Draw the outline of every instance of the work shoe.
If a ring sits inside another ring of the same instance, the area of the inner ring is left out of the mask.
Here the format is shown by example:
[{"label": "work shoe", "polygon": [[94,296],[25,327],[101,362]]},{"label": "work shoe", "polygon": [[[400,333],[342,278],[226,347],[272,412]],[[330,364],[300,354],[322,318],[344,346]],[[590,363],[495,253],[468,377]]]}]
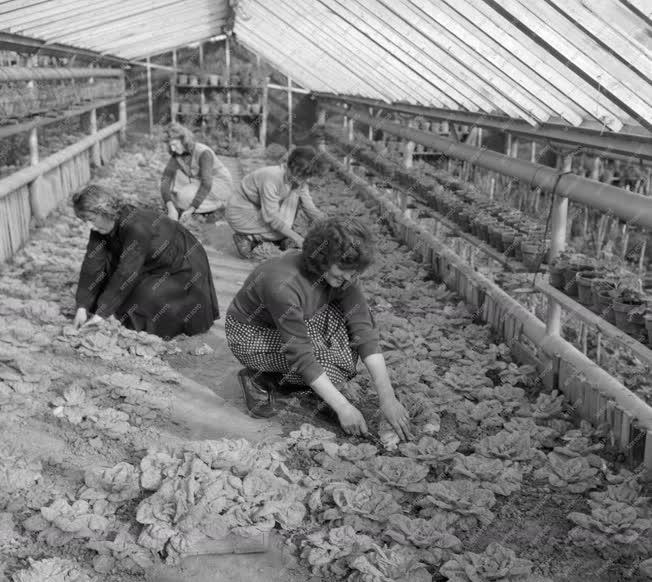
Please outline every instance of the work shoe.
[{"label": "work shoe", "polygon": [[252,251],[255,245],[255,243],[246,235],[235,233],[233,236],[233,241],[236,249],[240,257],[244,259],[252,259]]},{"label": "work shoe", "polygon": [[297,249],[299,248],[295,241],[289,238],[286,238],[276,243],[282,251],[286,251],[292,249]]},{"label": "work shoe", "polygon": [[247,408],[253,418],[269,418],[275,416],[278,412],[275,406],[275,386],[264,377],[261,373],[245,368],[238,372],[238,380],[243,392]]}]

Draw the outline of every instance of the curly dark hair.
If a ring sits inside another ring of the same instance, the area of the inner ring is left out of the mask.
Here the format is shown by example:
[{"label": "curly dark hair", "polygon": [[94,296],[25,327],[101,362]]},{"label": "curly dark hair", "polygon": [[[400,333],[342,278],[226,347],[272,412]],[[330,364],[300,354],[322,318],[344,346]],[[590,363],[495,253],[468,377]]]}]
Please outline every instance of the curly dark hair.
[{"label": "curly dark hair", "polygon": [[309,178],[321,172],[321,167],[316,150],[310,146],[297,146],[289,153],[287,161],[287,166],[292,176],[301,179]]},{"label": "curly dark hair", "polygon": [[352,270],[363,271],[374,262],[374,246],[373,235],[366,225],[358,219],[352,218],[335,217],[323,220],[314,224],[305,237],[302,252],[302,268],[307,274],[321,278],[332,265],[336,265],[344,270]]}]

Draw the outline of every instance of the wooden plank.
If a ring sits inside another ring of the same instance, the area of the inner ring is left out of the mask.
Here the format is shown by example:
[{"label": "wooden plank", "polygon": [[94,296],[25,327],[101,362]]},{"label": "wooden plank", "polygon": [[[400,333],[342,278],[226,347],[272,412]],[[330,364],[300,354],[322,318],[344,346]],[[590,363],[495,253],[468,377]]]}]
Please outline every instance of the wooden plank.
[{"label": "wooden plank", "polygon": [[577,405],[577,410],[579,415],[583,418],[588,420],[588,404],[586,390],[587,389],[586,384],[576,379],[573,381],[576,383]]},{"label": "wooden plank", "polygon": [[636,466],[643,462],[645,457],[646,436],[647,431],[639,425],[637,421],[634,419],[631,425],[630,440],[628,447],[628,459],[632,466]]},{"label": "wooden plank", "polygon": [[607,420],[607,406],[608,400],[600,393],[598,393],[597,400],[597,406],[596,423],[598,426],[604,424]]},{"label": "wooden plank", "polygon": [[613,433],[613,428],[615,423],[616,403],[612,400],[608,400],[606,406],[606,421],[610,428],[611,446],[615,445],[616,441],[615,437]]},{"label": "wooden plank", "polygon": [[575,408],[577,399],[577,391],[572,376],[569,364],[563,359],[559,362],[558,381],[558,388],[567,398],[573,407]]},{"label": "wooden plank", "polygon": [[[621,447],[625,449],[629,449],[632,423],[633,419],[631,415],[625,410],[623,410],[623,415],[621,427],[621,434],[620,439],[621,443]],[[632,451],[628,451],[628,459],[630,456]]]},{"label": "wooden plank", "polygon": [[624,412],[622,408],[617,404],[615,404],[614,420],[613,429],[614,438],[616,446],[620,449],[627,445],[622,443],[622,428],[624,420]]},{"label": "wooden plank", "polygon": [[559,370],[561,362],[560,358],[554,358],[550,359],[543,359],[543,369],[541,372],[541,380],[545,387],[549,390],[557,389],[559,374]]},{"label": "wooden plank", "polygon": [[593,425],[597,425],[598,403],[598,392],[596,388],[592,386],[586,386],[586,393],[588,401],[588,419]]},{"label": "wooden plank", "polygon": [[88,112],[95,108],[99,108],[114,105],[120,102],[121,98],[115,98],[113,99],[98,101],[91,104],[73,108],[60,112],[54,112],[57,114],[50,117],[35,117],[29,121],[8,125],[0,125],[0,139],[5,139],[11,136],[26,132],[34,128],[42,127],[63,121],[70,118],[79,116]]},{"label": "wooden plank", "polygon": [[536,281],[534,287],[549,297],[553,299],[561,305],[563,310],[568,311],[583,322],[588,324],[597,329],[597,331],[631,350],[639,358],[649,366],[652,366],[652,350],[640,342],[637,341],[613,325],[553,287],[541,281]]},{"label": "wooden plank", "polygon": [[643,464],[648,470],[652,470],[652,430],[648,430],[646,434],[645,442],[644,457]]}]

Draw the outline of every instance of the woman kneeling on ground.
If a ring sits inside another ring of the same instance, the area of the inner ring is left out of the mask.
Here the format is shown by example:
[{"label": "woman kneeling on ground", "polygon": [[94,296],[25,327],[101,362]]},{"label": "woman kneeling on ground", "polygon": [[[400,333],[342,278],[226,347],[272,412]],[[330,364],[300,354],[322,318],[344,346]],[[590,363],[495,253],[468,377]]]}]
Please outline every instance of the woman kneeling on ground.
[{"label": "woman kneeling on ground", "polygon": [[[90,237],[81,269],[76,296],[77,311],[74,321],[76,327],[97,323],[102,319],[113,316],[129,329],[151,333],[167,339],[182,334],[193,335],[207,331],[219,316],[219,309],[207,256],[199,241],[182,225],[159,213],[123,204],[109,191],[100,185],[89,185],[73,196],[74,213],[80,219],[91,223]],[[89,313],[95,314],[89,321]]]},{"label": "woman kneeling on ground", "polygon": [[[370,374],[379,397],[382,412],[403,440],[409,438],[409,415],[395,395],[380,348],[377,331],[357,277],[372,263],[374,249],[370,231],[356,219],[332,218],[318,223],[308,232],[301,251],[291,250],[258,266],[248,277],[230,305],[225,322],[226,338],[231,351],[245,368],[238,375],[250,413],[255,416],[270,416],[274,414],[275,392],[278,386],[293,385],[298,389],[311,388],[336,414],[343,429],[350,434],[366,434],[367,428],[363,415],[337,389],[356,375],[358,356],[362,359]],[[256,395],[268,395],[266,405]]]},{"label": "woman kneeling on ground", "polygon": [[165,138],[171,156],[163,173],[160,191],[169,217],[174,220],[180,220],[183,224],[194,214],[208,214],[214,212],[224,205],[233,192],[233,183],[231,174],[215,153],[209,146],[195,141],[192,131],[174,121],[165,128]]},{"label": "woman kneeling on ground", "polygon": [[309,219],[314,221],[325,218],[324,214],[316,208],[309,192],[308,179],[316,174],[318,166],[315,150],[310,146],[295,147],[289,154],[287,162],[279,165],[260,168],[246,175],[234,192],[227,205],[225,217],[228,223],[235,232],[234,241],[238,253],[244,258],[251,258],[254,247],[264,242],[273,242],[285,250],[293,246],[301,248],[304,238],[293,229],[299,207],[303,208]]}]

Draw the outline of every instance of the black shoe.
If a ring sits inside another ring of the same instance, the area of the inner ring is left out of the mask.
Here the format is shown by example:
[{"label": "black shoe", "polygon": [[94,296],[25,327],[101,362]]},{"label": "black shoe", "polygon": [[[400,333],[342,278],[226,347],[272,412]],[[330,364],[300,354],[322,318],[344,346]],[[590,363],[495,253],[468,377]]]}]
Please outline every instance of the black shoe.
[{"label": "black shoe", "polygon": [[252,259],[252,252],[256,244],[246,235],[235,233],[233,236],[234,245],[240,257],[244,259]]},{"label": "black shoe", "polygon": [[255,418],[269,418],[275,416],[278,412],[275,406],[275,388],[261,381],[256,380],[257,373],[245,368],[238,372],[238,380],[242,389],[246,404],[251,415]]},{"label": "black shoe", "polygon": [[286,238],[274,243],[283,251],[285,251],[291,249],[297,249],[299,248],[296,242],[290,238]]}]

